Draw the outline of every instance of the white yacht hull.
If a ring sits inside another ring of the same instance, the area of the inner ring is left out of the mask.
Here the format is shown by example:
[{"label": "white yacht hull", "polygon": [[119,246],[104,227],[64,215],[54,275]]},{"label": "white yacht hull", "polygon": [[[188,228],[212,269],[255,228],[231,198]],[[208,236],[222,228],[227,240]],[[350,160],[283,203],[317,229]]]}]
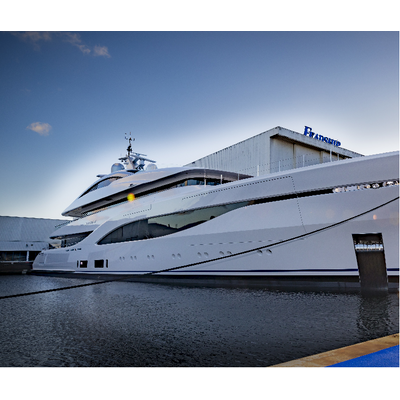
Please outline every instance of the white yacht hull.
[{"label": "white yacht hull", "polygon": [[[308,278],[312,280],[351,281],[358,285],[359,271],[353,235],[380,234],[383,242],[380,250],[383,254],[388,280],[398,286],[399,264],[399,188],[398,184],[376,188],[360,189],[360,184],[398,180],[398,153],[367,157],[309,167],[231,183],[214,188],[198,188],[189,192],[182,190],[170,191],[120,205],[69,224],[82,230],[84,226],[92,225],[96,228],[87,238],[72,247],[43,251],[33,263],[33,272],[71,273],[86,276],[125,275],[145,278],[216,278],[289,279]],[[99,240],[115,228],[130,221],[187,210],[260,198],[267,199],[260,203],[241,207],[189,229],[169,235],[150,239],[98,245]],[[331,188],[346,187],[346,191],[334,193]],[[103,260],[100,269],[94,260]],[[81,260],[85,260],[85,268],[81,268]]]}]

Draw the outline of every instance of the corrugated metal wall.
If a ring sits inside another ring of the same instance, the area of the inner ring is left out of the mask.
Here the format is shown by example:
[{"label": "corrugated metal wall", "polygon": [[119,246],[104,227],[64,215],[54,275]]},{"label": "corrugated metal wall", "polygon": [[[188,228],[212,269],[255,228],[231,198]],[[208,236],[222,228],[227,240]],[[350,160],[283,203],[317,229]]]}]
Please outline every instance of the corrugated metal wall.
[{"label": "corrugated metal wall", "polygon": [[42,241],[47,239],[51,233],[56,229],[54,227],[67,221],[65,220],[46,219],[36,218],[28,218],[18,217],[0,216],[0,241]]},{"label": "corrugated metal wall", "polygon": [[361,155],[357,153],[325,143],[281,127],[277,127],[267,131],[188,164],[187,166],[217,169],[256,176],[317,164],[324,162],[335,161],[339,159],[356,157]]},{"label": "corrugated metal wall", "polygon": [[54,231],[56,226],[66,222],[66,220],[31,218],[0,216],[0,251],[39,251],[48,246],[50,234]]}]

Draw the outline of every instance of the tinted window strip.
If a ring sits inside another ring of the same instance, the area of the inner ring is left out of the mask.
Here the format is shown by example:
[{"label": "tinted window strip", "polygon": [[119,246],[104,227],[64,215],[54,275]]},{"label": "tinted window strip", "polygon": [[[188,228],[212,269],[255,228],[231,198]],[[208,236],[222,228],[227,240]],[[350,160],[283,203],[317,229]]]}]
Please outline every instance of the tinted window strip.
[{"label": "tinted window strip", "polygon": [[125,242],[143,240],[165,236],[185,230],[193,227],[234,210],[246,206],[261,204],[292,199],[314,195],[331,194],[333,193],[332,189],[327,189],[311,192],[306,192],[299,194],[294,193],[286,195],[272,197],[245,201],[197,209],[140,220],[126,224],[115,229],[100,240],[98,243],[100,245]]}]

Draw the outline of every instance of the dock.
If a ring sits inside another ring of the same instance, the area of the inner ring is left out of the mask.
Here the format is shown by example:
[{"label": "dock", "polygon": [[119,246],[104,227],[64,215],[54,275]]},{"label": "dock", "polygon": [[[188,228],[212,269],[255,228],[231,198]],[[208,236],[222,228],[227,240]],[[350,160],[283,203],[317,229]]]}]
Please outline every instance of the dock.
[{"label": "dock", "polygon": [[32,261],[22,262],[15,261],[7,262],[0,261],[0,275],[5,274],[9,275],[18,274],[25,274],[30,271],[32,270],[32,266],[33,262]]},{"label": "dock", "polygon": [[287,362],[271,366],[274,367],[399,367],[399,333],[361,343],[322,353]]}]

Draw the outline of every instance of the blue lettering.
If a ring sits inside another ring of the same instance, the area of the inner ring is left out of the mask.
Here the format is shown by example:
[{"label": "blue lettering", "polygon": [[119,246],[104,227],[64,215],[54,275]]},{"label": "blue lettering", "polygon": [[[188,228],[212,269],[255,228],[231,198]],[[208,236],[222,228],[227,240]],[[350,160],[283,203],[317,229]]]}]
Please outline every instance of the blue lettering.
[{"label": "blue lettering", "polygon": [[314,137],[314,135],[316,135],[313,131],[312,133],[312,128],[310,127],[305,126],[304,135],[308,135],[310,137]]},{"label": "blue lettering", "polygon": [[333,144],[333,145],[338,147],[342,145],[341,144],[339,141],[326,137],[325,137],[314,132],[312,132],[312,128],[307,126],[305,126],[304,133],[305,136],[308,136],[317,140],[319,140],[329,144]]}]

